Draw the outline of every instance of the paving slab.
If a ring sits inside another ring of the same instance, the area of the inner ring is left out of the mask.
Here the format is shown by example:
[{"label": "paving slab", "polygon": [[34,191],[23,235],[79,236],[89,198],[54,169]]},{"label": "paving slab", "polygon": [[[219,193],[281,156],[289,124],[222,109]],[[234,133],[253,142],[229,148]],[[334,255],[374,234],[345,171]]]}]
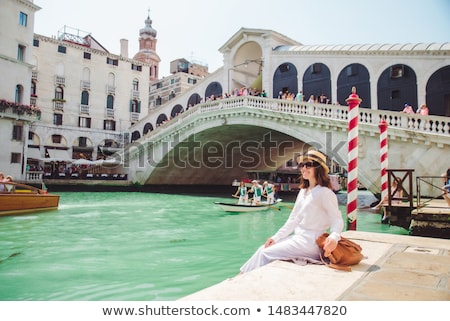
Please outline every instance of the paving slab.
[{"label": "paving slab", "polygon": [[300,265],[283,261],[276,261],[248,273],[237,275],[212,286],[182,298],[178,301],[296,301],[300,300],[307,301],[416,301],[450,301],[450,240],[446,239],[352,231],[345,231],[342,235],[356,242],[362,246],[365,257],[360,264],[353,266],[351,272],[335,270],[323,265],[314,264]]}]

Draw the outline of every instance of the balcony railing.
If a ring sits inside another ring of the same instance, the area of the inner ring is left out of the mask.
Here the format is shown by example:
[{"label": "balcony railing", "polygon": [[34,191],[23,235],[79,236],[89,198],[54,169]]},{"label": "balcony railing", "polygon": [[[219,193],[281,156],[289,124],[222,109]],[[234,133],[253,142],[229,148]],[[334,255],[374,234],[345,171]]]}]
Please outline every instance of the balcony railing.
[{"label": "balcony railing", "polygon": [[139,119],[140,113],[135,112],[131,112],[130,115],[130,121],[133,122],[138,121]]},{"label": "balcony railing", "polygon": [[0,99],[0,113],[2,113],[1,117],[7,116],[18,115],[22,118],[31,118],[29,119],[35,118],[40,119],[41,115],[41,111],[40,108],[33,105],[26,105],[17,103],[3,99]]},{"label": "balcony railing", "polygon": [[60,101],[54,101],[53,104],[53,110],[60,111],[64,111],[64,102]]},{"label": "balcony railing", "polygon": [[37,80],[38,76],[38,72],[36,71],[32,71],[32,78],[33,80]]},{"label": "balcony railing", "polygon": [[65,77],[61,76],[55,76],[55,85],[63,85],[64,87],[65,83]]},{"label": "balcony railing", "polygon": [[111,108],[106,108],[105,110],[105,114],[107,118],[114,118],[115,116],[115,110]]},{"label": "balcony railing", "polygon": [[140,95],[140,92],[135,90],[132,90],[132,98],[135,99],[139,99]]},{"label": "balcony railing", "polygon": [[83,114],[89,114],[90,106],[88,105],[80,104],[80,113]]},{"label": "balcony railing", "polygon": [[90,90],[91,86],[91,83],[88,81],[84,81],[82,80],[80,84],[81,90]]},{"label": "balcony railing", "polygon": [[114,95],[116,90],[116,87],[114,86],[106,85],[106,92],[107,94],[111,94]]}]

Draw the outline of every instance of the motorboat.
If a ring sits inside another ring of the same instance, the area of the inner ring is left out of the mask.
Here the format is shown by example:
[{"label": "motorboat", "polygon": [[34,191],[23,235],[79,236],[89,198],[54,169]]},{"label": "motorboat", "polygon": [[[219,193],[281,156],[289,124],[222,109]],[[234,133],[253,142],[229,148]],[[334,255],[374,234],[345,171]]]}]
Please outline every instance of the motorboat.
[{"label": "motorboat", "polygon": [[25,214],[30,213],[58,209],[60,196],[55,194],[49,194],[46,189],[42,189],[29,185],[12,182],[0,182],[0,216],[9,215]]}]

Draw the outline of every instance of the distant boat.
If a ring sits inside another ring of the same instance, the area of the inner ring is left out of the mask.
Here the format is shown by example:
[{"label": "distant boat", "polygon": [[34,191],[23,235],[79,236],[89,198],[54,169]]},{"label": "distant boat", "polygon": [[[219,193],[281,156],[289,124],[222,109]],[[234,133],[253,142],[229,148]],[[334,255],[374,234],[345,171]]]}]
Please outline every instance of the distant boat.
[{"label": "distant boat", "polygon": [[253,212],[267,210],[270,208],[269,205],[248,205],[232,203],[219,202],[215,202],[218,206],[222,208],[225,212]]},{"label": "distant boat", "polygon": [[13,215],[30,213],[49,210],[56,210],[59,205],[59,195],[53,194],[48,194],[46,190],[32,186],[13,182],[0,182],[0,216],[9,215]]}]

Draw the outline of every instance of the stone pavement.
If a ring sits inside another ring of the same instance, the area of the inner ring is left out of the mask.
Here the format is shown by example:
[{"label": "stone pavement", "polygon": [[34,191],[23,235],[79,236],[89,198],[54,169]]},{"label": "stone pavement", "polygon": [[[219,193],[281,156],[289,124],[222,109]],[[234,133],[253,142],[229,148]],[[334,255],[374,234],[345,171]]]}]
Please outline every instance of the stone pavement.
[{"label": "stone pavement", "polygon": [[254,271],[231,278],[180,299],[180,301],[261,301],[265,300],[276,301],[306,300],[325,301],[418,301],[450,301],[450,240],[433,238],[352,231],[345,231],[342,235],[362,245],[363,253],[366,257],[360,264],[353,266],[351,272],[340,271],[321,265],[310,264],[303,266],[287,262],[277,261]]}]

